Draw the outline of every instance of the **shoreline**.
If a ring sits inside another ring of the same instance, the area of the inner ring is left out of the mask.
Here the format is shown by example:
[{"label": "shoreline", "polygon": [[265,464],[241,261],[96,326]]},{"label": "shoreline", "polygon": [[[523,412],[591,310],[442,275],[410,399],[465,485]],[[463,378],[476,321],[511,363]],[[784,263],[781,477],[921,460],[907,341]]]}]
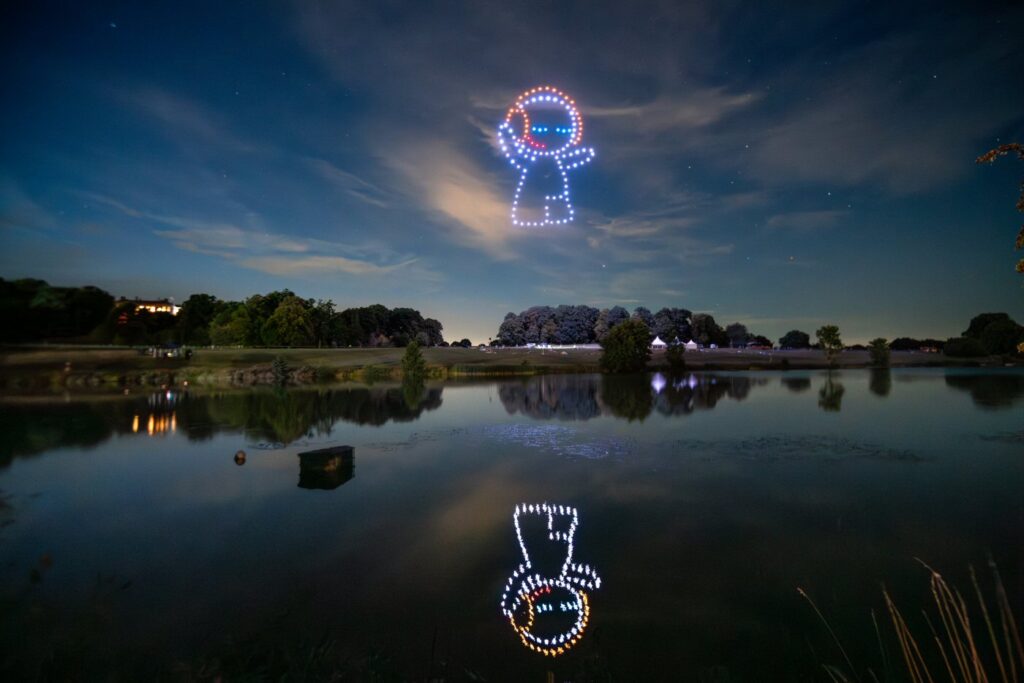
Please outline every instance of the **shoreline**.
[{"label": "shoreline", "polygon": [[[7,347],[0,349],[0,391],[43,389],[103,389],[139,386],[182,386],[241,387],[279,384],[306,385],[321,383],[395,381],[401,379],[400,361],[404,350],[399,348],[313,349],[261,349],[239,348],[197,349],[192,358],[152,358],[134,349],[118,348],[34,347]],[[477,378],[522,377],[555,374],[599,373],[600,349],[471,349],[434,347],[423,349],[430,380]],[[742,349],[719,349],[687,352],[686,371],[746,371],[825,370],[830,368],[822,352],[811,350],[757,351]],[[1020,362],[997,356],[972,359],[953,359],[938,353],[892,351],[890,367],[988,367],[1021,366]],[[831,368],[836,370],[872,367],[866,351],[846,351],[840,354]],[[656,351],[648,365],[649,372],[669,369],[663,352]],[[287,368],[274,370],[272,364],[275,358],[283,359]]]}]

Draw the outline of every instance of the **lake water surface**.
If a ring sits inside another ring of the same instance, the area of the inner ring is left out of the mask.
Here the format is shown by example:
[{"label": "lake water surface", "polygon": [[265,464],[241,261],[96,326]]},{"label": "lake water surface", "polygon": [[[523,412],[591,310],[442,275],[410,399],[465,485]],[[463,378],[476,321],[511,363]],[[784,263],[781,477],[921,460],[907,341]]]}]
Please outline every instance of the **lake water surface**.
[{"label": "lake water surface", "polygon": [[[4,669],[24,678],[93,678],[106,671],[123,680],[302,670],[307,660],[328,659],[357,680],[544,680],[548,670],[562,680],[827,680],[821,665],[845,662],[798,587],[813,597],[860,670],[884,671],[882,647],[891,647],[882,586],[913,616],[929,601],[925,561],[965,588],[968,564],[986,578],[989,555],[997,562],[1013,604],[1020,608],[1024,587],[1024,371],[1011,369],[716,373],[625,377],[561,376],[410,387],[353,385],[280,390],[170,391],[94,397],[8,397],[0,400],[0,616]],[[563,505],[558,514],[522,512],[522,534],[538,576],[558,577],[575,508],[570,575],[601,579],[585,590],[588,613],[578,640],[564,655],[552,658],[526,648],[521,631],[556,640],[580,624],[578,591],[535,592],[515,609],[518,632],[500,610],[502,595],[523,558],[512,520],[517,504]],[[302,466],[298,453],[331,445],[352,445],[354,452],[324,471]]]}]

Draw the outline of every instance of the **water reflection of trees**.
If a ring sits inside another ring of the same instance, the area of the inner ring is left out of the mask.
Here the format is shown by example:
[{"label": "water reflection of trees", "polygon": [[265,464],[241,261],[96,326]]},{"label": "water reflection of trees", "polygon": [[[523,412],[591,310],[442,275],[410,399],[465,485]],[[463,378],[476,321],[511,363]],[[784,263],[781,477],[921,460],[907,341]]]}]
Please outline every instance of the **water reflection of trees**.
[{"label": "water reflection of trees", "polygon": [[874,394],[881,397],[887,397],[891,391],[892,383],[892,376],[890,368],[872,368],[870,371],[869,386],[869,390]]},{"label": "water reflection of trees", "polygon": [[713,409],[721,399],[744,400],[753,387],[767,384],[767,378],[757,377],[705,374],[685,374],[676,376],[652,375],[606,375],[602,376],[552,375],[499,385],[499,396],[508,414],[521,414],[535,419],[584,420],[603,415],[609,415],[629,420],[642,420],[655,411],[664,415],[685,415],[695,411]]},{"label": "water reflection of trees", "polygon": [[818,406],[825,412],[840,412],[841,408],[842,399],[846,389],[830,371],[826,376],[825,380],[819,392]]},{"label": "water reflection of trees", "polygon": [[781,381],[786,388],[795,393],[800,393],[809,390],[811,387],[811,379],[808,377],[790,377],[782,376]]},{"label": "water reflection of trees", "polygon": [[0,467],[6,466],[16,457],[36,454],[59,447],[95,447],[116,434],[147,434],[156,437],[173,431],[196,441],[209,439],[222,432],[242,432],[251,440],[288,443],[304,437],[329,434],[337,421],[377,426],[392,422],[408,422],[418,419],[423,412],[437,409],[442,404],[442,387],[427,387],[413,396],[399,387],[358,387],[302,390],[259,389],[251,391],[204,394],[189,392],[158,392],[148,396],[108,397],[89,401],[22,403],[8,403],[0,411]]},{"label": "water reflection of trees", "polygon": [[1024,374],[1015,371],[980,374],[946,374],[945,379],[946,385],[953,389],[968,392],[976,406],[988,409],[997,409],[1008,408],[1024,398]]},{"label": "water reflection of trees", "polygon": [[598,397],[598,379],[591,376],[549,375],[519,381],[499,384],[498,395],[508,414],[521,414],[537,419],[584,420],[599,416],[602,412]]}]

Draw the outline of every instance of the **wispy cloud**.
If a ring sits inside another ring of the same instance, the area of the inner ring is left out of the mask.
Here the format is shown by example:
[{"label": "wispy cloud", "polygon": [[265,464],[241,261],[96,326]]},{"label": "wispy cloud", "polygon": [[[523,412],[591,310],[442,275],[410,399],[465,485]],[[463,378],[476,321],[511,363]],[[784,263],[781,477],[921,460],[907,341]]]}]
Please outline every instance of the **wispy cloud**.
[{"label": "wispy cloud", "polygon": [[147,86],[117,91],[119,99],[158,123],[183,146],[194,148],[201,145],[237,152],[253,152],[265,150],[264,146],[255,144],[237,135],[222,116],[199,102],[157,87]]},{"label": "wispy cloud", "polygon": [[308,158],[305,162],[321,177],[340,190],[366,203],[382,208],[387,208],[385,193],[380,187],[348,171],[342,169],[324,159]]},{"label": "wispy cloud", "polygon": [[54,215],[35,201],[16,183],[8,179],[0,179],[0,229],[7,230],[15,229],[33,232],[46,231],[51,229],[57,225],[57,221]]},{"label": "wispy cloud", "polygon": [[[179,249],[223,258],[244,267],[273,275],[286,275],[290,276],[330,272],[364,276],[385,274],[417,263],[418,259],[410,256],[400,257],[381,245],[371,244],[357,246],[321,240],[283,235],[272,231],[247,229],[231,223],[159,214],[133,208],[115,199],[90,193],[82,193],[94,201],[111,207],[130,217],[167,226],[174,229],[154,229],[153,234],[168,240]],[[421,268],[421,274],[434,278],[434,274]]]},{"label": "wispy cloud", "polygon": [[389,160],[390,166],[402,179],[429,211],[440,217],[449,228],[449,235],[455,242],[480,249],[499,260],[515,259],[516,253],[509,243],[517,235],[509,227],[508,200],[496,192],[497,183],[470,158],[453,147],[438,143],[424,143],[420,145],[401,146]]},{"label": "wispy cloud", "polygon": [[386,265],[381,265],[339,256],[310,255],[296,257],[286,256],[247,258],[239,261],[240,265],[274,275],[298,275],[329,272],[342,272],[357,275],[381,275],[412,265],[417,259],[409,259],[403,262]]}]

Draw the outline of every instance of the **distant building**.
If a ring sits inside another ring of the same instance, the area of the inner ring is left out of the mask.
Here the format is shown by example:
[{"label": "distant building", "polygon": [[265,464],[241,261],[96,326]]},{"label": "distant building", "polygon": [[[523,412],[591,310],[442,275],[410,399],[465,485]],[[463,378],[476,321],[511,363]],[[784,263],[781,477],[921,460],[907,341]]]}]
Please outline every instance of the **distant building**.
[{"label": "distant building", "polygon": [[133,303],[135,307],[134,311],[137,313],[143,310],[153,313],[169,313],[172,315],[177,315],[181,307],[174,304],[170,299],[148,300],[139,299],[129,300],[122,296],[118,303]]},{"label": "distant building", "polygon": [[668,345],[662,340],[657,335],[651,343],[651,347],[655,349],[665,349]]}]

